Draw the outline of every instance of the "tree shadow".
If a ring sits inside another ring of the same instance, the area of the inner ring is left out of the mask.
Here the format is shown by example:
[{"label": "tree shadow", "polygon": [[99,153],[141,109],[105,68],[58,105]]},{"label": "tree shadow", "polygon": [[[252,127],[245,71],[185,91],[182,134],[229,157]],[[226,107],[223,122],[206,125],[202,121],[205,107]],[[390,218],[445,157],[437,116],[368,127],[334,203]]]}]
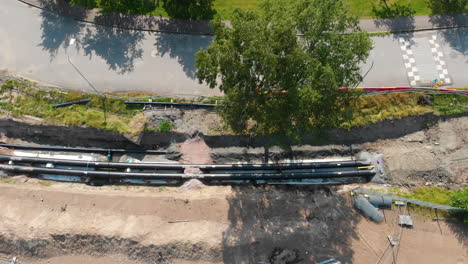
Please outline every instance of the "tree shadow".
[{"label": "tree shadow", "polygon": [[[107,0],[105,1],[101,1],[101,8],[103,13],[115,12],[115,11],[126,14],[146,14],[151,12],[155,10],[159,3],[159,1],[153,0]],[[96,0],[84,0],[85,1],[90,1],[94,2]],[[96,6],[95,5],[87,5],[90,6]],[[79,1],[83,3],[83,0]]]},{"label": "tree shadow", "polygon": [[69,15],[77,18],[77,19],[86,17],[87,13],[86,9],[82,8],[72,8],[64,2],[58,1],[39,0],[44,7],[40,14],[42,19],[41,26],[42,33],[40,46],[49,53],[51,62],[55,57],[60,47],[67,49],[69,46],[69,40],[78,36],[83,29],[84,25],[73,20],[66,16]]},{"label": "tree shadow", "polygon": [[376,18],[374,22],[377,27],[384,27],[387,31],[396,32],[407,31],[409,32],[402,37],[406,40],[413,38],[413,34],[411,31],[415,29],[415,21],[413,16],[416,12],[408,5],[403,5],[396,3],[388,5],[385,1],[384,4],[379,7],[373,6],[372,11]]},{"label": "tree shadow", "polygon": [[[87,28],[85,33],[81,41],[82,46],[86,55],[91,57],[94,55],[98,56],[105,60],[108,65],[110,70],[118,72],[120,74],[125,74],[133,71],[135,60],[143,58],[143,50],[141,47],[140,42],[145,39],[145,33],[141,31],[128,30],[124,29],[102,26],[97,26],[94,28]],[[95,19],[99,21],[99,16]]]},{"label": "tree shadow", "polygon": [[454,234],[460,243],[466,247],[467,245],[468,247],[468,223],[464,223],[462,219],[450,219],[446,222],[449,228]]},{"label": "tree shadow", "polygon": [[195,55],[198,50],[207,48],[212,41],[212,37],[210,36],[171,34],[162,33],[164,34],[157,34],[155,40],[156,54],[161,57],[168,55],[171,58],[175,58],[180,65],[181,65],[186,76],[192,79],[195,79],[195,74],[196,70],[195,63]]},{"label": "tree shadow", "polygon": [[373,6],[372,11],[375,17],[380,18],[388,18],[405,17],[409,17],[413,16],[416,12],[410,5],[404,5],[397,3],[390,4],[390,5],[385,2],[384,0],[380,7]]},{"label": "tree shadow", "polygon": [[213,0],[164,0],[163,6],[169,16],[174,17],[186,19],[200,19],[211,20],[217,12],[213,8]]},{"label": "tree shadow", "polygon": [[454,49],[459,52],[464,56],[468,56],[468,30],[465,26],[468,19],[468,14],[455,14],[453,15],[431,15],[429,21],[436,27],[446,27],[448,28],[453,27],[453,29],[438,30],[439,34],[443,39],[446,42]]},{"label": "tree shadow", "polygon": [[[311,187],[269,186],[262,187],[238,186],[233,188],[233,195],[228,199],[229,207],[229,222],[230,226],[227,231],[223,233],[223,257],[224,263],[254,263],[261,262],[284,263],[312,263],[334,258],[344,263],[351,263],[354,252],[351,247],[351,240],[359,237],[355,230],[360,217],[356,217],[349,200],[345,196],[334,194],[332,190],[326,187],[309,186]],[[289,255],[289,262],[276,262],[272,259],[279,255]]]},{"label": "tree shadow", "polygon": [[432,12],[432,14],[447,14],[462,13],[467,11],[467,5],[468,1],[466,0],[428,0],[427,3]]},{"label": "tree shadow", "polygon": [[[102,24],[107,24],[111,18],[104,14],[100,14],[94,17],[95,26],[90,26],[75,20],[84,20],[87,18],[88,10],[80,6],[71,5],[67,2],[61,1],[54,1],[40,0],[44,8],[41,12],[42,24],[41,23],[42,35],[42,40],[39,45],[50,54],[50,60],[54,59],[60,47],[68,48],[70,39],[76,38],[76,49],[83,49],[86,56],[92,57],[94,55],[101,57],[108,65],[110,70],[115,71],[120,74],[125,74],[133,71],[135,60],[142,58],[144,52],[139,43],[146,37],[144,32],[104,26],[99,26]],[[131,23],[140,25],[145,22],[140,20],[136,21],[131,20]]]}]

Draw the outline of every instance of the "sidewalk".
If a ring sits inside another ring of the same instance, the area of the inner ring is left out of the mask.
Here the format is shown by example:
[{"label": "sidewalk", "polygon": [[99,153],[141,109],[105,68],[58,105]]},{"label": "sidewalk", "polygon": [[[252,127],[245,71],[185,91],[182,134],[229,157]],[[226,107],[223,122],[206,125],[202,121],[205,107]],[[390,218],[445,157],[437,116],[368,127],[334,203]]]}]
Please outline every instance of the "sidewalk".
[{"label": "sidewalk", "polygon": [[[50,11],[61,15],[68,16],[76,20],[95,24],[127,29],[182,34],[213,35],[213,29],[209,22],[205,20],[191,20],[141,15],[114,13],[103,15],[100,13],[100,9],[87,9],[80,6],[71,5],[64,0],[17,0],[38,8]],[[379,19],[364,19],[360,20],[360,25],[363,30],[369,32],[402,32],[424,30],[464,27],[468,27],[468,12],[463,14],[445,15],[436,15]]]}]

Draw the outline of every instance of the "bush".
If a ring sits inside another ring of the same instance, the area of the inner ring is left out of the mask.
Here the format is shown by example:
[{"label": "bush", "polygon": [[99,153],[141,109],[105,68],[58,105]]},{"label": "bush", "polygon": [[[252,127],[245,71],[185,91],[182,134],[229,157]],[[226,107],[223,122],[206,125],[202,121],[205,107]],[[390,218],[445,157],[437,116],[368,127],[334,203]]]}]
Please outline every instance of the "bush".
[{"label": "bush", "polygon": [[169,121],[163,121],[158,124],[158,131],[161,132],[168,132],[172,131],[173,127],[173,123]]}]

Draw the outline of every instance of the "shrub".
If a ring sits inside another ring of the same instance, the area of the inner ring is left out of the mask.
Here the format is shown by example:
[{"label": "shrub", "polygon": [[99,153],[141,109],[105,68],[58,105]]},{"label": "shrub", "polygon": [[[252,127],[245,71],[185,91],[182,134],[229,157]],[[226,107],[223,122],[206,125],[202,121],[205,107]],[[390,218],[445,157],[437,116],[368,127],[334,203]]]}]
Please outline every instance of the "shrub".
[{"label": "shrub", "polygon": [[158,124],[158,131],[161,132],[168,132],[172,131],[173,127],[173,123],[169,121],[163,121]]}]

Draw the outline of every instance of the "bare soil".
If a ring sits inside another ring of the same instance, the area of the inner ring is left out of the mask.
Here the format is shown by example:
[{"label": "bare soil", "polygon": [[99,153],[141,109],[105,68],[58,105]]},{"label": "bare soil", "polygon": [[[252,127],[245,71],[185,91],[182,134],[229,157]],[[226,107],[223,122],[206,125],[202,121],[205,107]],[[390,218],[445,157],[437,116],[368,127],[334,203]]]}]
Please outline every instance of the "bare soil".
[{"label": "bare soil", "polygon": [[371,152],[375,152],[383,154],[383,159],[389,182],[398,185],[407,185],[411,186],[422,185],[433,185],[451,188],[464,188],[468,186],[468,117],[461,117],[440,122],[428,129],[409,134],[405,136],[395,139],[391,139],[379,140],[375,142],[364,144],[363,149]]},{"label": "bare soil", "polygon": [[[384,223],[376,224],[364,218],[353,209],[350,197],[339,188],[295,187],[204,186],[196,183],[176,188],[115,186],[94,187],[78,184],[53,183],[49,186],[40,181],[22,176],[13,178],[13,183],[0,181],[0,256],[18,256],[23,263],[102,263],[183,263],[187,264],[272,262],[277,263],[314,263],[335,257],[343,263],[375,263],[382,256],[388,264],[393,256],[387,252],[388,235],[397,236],[396,211],[385,211],[386,219]],[[423,130],[408,128],[409,133],[384,139],[368,140],[369,135],[362,136],[358,145],[316,145],[295,147],[302,159],[354,155],[358,149],[383,154],[387,182],[399,186],[438,185],[456,189],[468,186],[468,117],[459,117],[442,121]],[[403,229],[399,246],[394,248],[398,263],[466,263],[468,259],[468,228],[455,221],[433,221],[431,213],[408,212],[415,217],[414,229]],[[211,149],[202,136],[189,139],[180,145],[173,144],[182,155],[180,163],[210,163],[218,161],[257,160],[266,156],[274,160],[290,157],[273,148],[254,149],[243,146]],[[21,130],[21,140],[44,141],[38,126],[23,126]],[[112,146],[125,147],[126,140],[101,134]],[[85,132],[72,130],[57,142]],[[2,127],[11,138],[13,129]],[[152,145],[160,144],[160,139],[153,139]],[[1,138],[12,143],[19,139]],[[233,138],[229,145],[239,139]],[[94,141],[102,141],[98,136]],[[221,137],[217,141],[227,140]]]},{"label": "bare soil", "polygon": [[[19,256],[21,263],[102,263],[181,263],[192,264],[215,263],[250,263],[271,261],[273,252],[295,251],[297,263],[312,263],[334,257],[345,263],[375,263],[385,250],[388,244],[387,235],[395,233],[397,211],[385,211],[387,222],[376,224],[364,218],[352,208],[350,197],[338,189],[274,187],[257,188],[249,187],[207,187],[197,190],[179,188],[115,187],[92,187],[74,184],[56,183],[51,186],[44,186],[32,180],[16,177],[16,183],[0,183],[0,199],[2,206],[0,217],[0,255],[5,256]],[[429,216],[421,216],[411,211],[415,219],[415,228],[403,230],[397,263],[464,263],[468,258],[467,228],[448,221],[433,222]]]}]

